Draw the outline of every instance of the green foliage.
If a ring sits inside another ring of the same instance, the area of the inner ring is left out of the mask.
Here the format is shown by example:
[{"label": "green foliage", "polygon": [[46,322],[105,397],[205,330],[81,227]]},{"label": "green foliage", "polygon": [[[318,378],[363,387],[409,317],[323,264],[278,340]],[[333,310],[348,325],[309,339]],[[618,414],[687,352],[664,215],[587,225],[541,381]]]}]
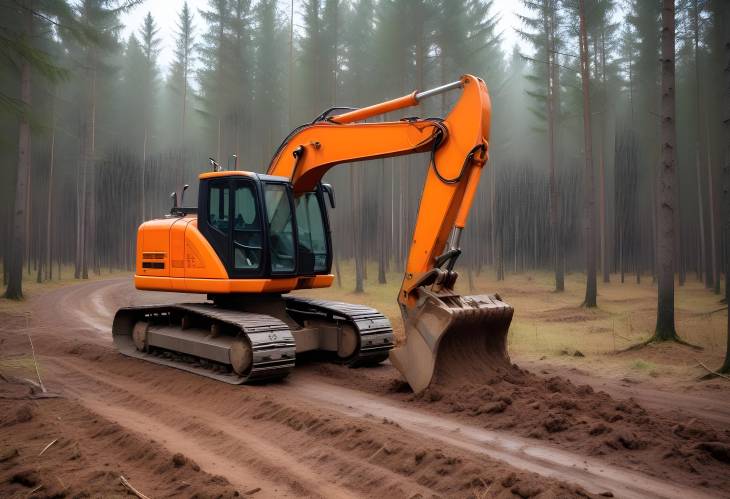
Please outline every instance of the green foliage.
[{"label": "green foliage", "polygon": [[195,28],[193,20],[193,15],[186,1],[178,15],[175,45],[175,57],[171,65],[170,72],[168,78],[168,85],[175,93],[182,94],[184,88],[190,89],[192,69],[195,66],[196,60]]}]

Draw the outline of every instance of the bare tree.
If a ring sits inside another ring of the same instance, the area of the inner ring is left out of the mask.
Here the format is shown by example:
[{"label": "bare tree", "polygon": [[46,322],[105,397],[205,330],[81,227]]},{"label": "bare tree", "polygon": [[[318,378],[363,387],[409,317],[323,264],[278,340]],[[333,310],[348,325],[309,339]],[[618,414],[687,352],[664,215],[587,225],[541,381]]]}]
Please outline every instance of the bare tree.
[{"label": "bare tree", "polygon": [[579,0],[579,15],[580,27],[579,34],[580,56],[580,70],[582,83],[584,138],[585,170],[584,175],[584,214],[586,261],[586,292],[583,307],[597,307],[596,258],[595,223],[595,193],[593,163],[590,99],[589,60],[587,34],[585,16],[585,0]]}]

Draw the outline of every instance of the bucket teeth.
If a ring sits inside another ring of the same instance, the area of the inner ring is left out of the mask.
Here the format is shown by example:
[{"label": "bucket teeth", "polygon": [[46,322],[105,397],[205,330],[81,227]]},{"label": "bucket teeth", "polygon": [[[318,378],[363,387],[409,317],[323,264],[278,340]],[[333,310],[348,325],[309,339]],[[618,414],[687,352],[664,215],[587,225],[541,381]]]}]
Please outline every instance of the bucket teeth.
[{"label": "bucket teeth", "polygon": [[508,366],[510,362],[507,352],[507,336],[514,309],[495,295],[484,295],[462,296],[451,294],[436,294],[421,288],[417,307],[406,313],[405,322],[406,343],[391,351],[390,358],[395,367],[404,375],[414,392],[419,393],[431,385],[474,382],[484,380],[495,369]]}]

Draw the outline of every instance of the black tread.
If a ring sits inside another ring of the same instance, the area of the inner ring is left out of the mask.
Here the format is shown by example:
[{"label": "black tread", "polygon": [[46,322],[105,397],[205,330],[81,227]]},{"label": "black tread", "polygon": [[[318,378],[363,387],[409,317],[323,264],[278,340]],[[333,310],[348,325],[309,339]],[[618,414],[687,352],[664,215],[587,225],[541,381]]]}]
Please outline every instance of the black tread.
[{"label": "black tread", "polygon": [[358,352],[351,357],[343,361],[347,366],[354,367],[377,364],[387,359],[389,351],[394,347],[394,338],[391,324],[388,318],[375,309],[363,305],[334,301],[289,296],[285,296],[287,312],[300,323],[307,319],[317,319],[331,322],[344,321],[353,325],[360,335],[359,347]]},{"label": "black tread", "polygon": [[[277,318],[266,315],[217,308],[209,303],[189,303],[173,305],[126,307],[119,310],[114,320],[113,332],[115,343],[121,353],[153,362],[168,365],[233,384],[284,378],[292,371],[295,361],[295,341],[287,325]],[[221,373],[191,365],[182,361],[159,358],[153,355],[137,351],[133,345],[128,345],[131,341],[131,330],[135,322],[144,318],[162,318],[173,313],[190,313],[228,324],[247,336],[253,349],[253,365],[247,376],[239,376],[234,373]]]}]

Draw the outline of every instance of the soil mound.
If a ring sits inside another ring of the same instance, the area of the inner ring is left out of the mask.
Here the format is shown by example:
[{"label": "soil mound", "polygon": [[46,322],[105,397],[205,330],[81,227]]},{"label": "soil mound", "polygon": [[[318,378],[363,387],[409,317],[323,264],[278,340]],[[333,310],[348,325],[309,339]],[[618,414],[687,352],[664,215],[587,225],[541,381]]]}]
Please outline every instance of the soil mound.
[{"label": "soil mound", "polygon": [[[451,413],[461,418],[477,422],[487,428],[510,431],[531,438],[557,443],[562,446],[660,476],[666,473],[667,465],[688,475],[690,481],[705,486],[730,487],[730,428],[716,428],[709,424],[695,419],[676,419],[667,414],[651,413],[632,399],[618,400],[601,391],[595,391],[590,385],[576,385],[564,378],[556,376],[544,378],[512,365],[506,368],[497,367],[482,375],[481,379],[455,387],[434,386],[417,395],[404,395],[407,399],[440,412]],[[403,393],[403,387],[394,382],[388,389],[394,394]]]}]

